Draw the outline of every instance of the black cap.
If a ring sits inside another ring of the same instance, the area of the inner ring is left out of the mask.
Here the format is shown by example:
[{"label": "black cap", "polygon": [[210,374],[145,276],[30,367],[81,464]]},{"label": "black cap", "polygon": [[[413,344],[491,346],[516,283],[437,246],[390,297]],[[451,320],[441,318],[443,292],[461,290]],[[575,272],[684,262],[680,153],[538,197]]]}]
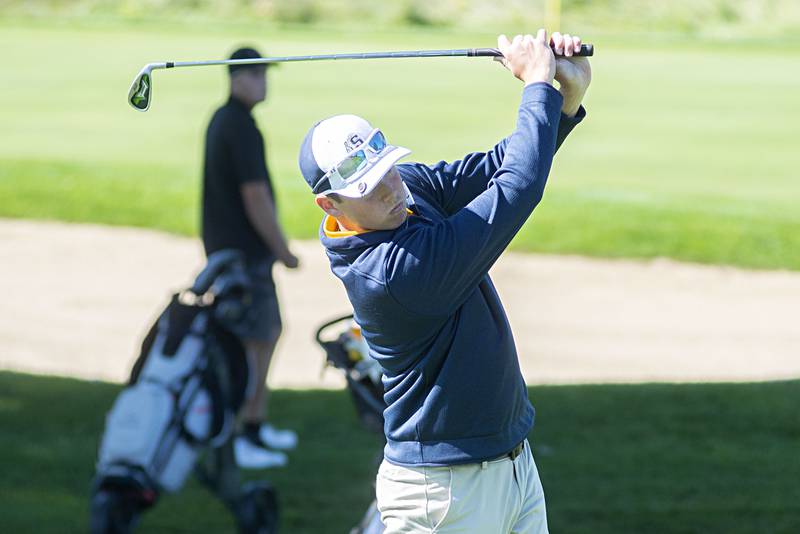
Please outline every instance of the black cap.
[{"label": "black cap", "polygon": [[[258,51],[250,47],[243,47],[234,51],[231,55],[229,59],[235,60],[238,59],[251,59],[263,57]],[[266,64],[234,64],[232,65],[228,65],[229,74],[233,74],[235,72],[246,69],[262,69],[272,65]]]}]

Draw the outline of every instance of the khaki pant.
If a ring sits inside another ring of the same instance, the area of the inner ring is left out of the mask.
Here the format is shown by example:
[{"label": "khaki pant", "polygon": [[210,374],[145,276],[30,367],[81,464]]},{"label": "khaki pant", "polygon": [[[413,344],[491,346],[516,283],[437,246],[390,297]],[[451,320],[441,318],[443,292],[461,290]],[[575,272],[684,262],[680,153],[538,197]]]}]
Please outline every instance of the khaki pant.
[{"label": "khaki pant", "polygon": [[485,534],[547,534],[545,498],[536,466],[527,439],[523,451],[514,461],[508,458],[479,463],[444,467],[402,467],[383,461],[379,469],[376,488],[378,509],[386,529],[384,534],[415,533],[447,533],[451,532]]}]

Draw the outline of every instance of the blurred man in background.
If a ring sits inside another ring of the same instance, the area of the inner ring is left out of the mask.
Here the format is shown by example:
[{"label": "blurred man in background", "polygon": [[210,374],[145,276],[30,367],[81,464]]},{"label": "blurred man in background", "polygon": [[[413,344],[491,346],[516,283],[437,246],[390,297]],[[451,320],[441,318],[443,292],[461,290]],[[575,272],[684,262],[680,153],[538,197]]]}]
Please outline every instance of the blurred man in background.
[{"label": "blurred man in background", "polygon": [[[289,430],[279,430],[265,422],[267,394],[266,379],[271,359],[282,329],[279,306],[272,274],[272,265],[278,260],[290,269],[298,268],[298,260],[288,248],[287,241],[278,220],[270,175],[267,168],[263,138],[251,113],[254,106],[267,98],[266,65],[256,65],[229,65],[230,93],[228,101],[214,113],[207,130],[205,147],[202,216],[202,237],[206,255],[224,249],[235,249],[244,253],[253,286],[253,300],[246,319],[237,333],[245,345],[254,380],[241,413],[242,429],[234,444],[237,463],[243,468],[259,468],[281,466],[287,463],[286,455],[279,451],[295,448],[297,435]],[[231,59],[245,59],[262,57],[254,48],[240,48],[231,55]]]}]

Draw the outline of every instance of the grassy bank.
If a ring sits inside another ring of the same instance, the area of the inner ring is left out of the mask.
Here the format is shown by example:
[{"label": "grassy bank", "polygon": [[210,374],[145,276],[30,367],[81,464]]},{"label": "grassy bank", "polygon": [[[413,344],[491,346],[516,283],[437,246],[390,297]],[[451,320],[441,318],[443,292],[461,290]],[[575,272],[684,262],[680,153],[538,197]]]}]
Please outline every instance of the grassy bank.
[{"label": "grassy bank", "polygon": [[[637,46],[638,39],[602,35],[595,41],[594,81],[586,102],[590,115],[559,153],[544,202],[513,245],[520,250],[643,258],[666,256],[684,260],[762,268],[800,269],[800,154],[797,150],[800,78],[798,41],[762,39],[716,40],[661,36]],[[212,111],[224,98],[225,72],[217,68],[155,72],[155,102],[147,115],[135,112],[125,105],[126,88],[142,64],[158,60],[212,58],[225,55],[236,43],[251,42],[272,54],[479,46],[493,46],[495,32],[414,30],[374,31],[232,24],[206,27],[118,21],[112,24],[0,21],[0,46],[21,52],[7,56],[4,76],[0,160],[0,216],[40,218],[150,227],[189,235],[196,234],[203,130]],[[340,112],[360,113],[384,129],[391,141],[411,148],[417,161],[432,162],[486,149],[513,130],[520,85],[491,61],[465,59],[286,64],[272,74],[270,100],[254,112],[264,130],[283,220],[294,238],[314,238],[320,215],[297,171],[296,156],[300,140],[314,120]]]},{"label": "grassy bank", "polygon": [[[537,423],[533,435],[534,451],[548,499],[549,522],[552,530],[566,533],[659,532],[791,533],[800,530],[800,464],[797,453],[800,442],[800,421],[795,410],[800,400],[800,382],[750,384],[533,387],[528,392],[537,409]],[[0,460],[5,469],[0,481],[0,532],[85,532],[88,488],[104,414],[119,389],[114,385],[0,372]],[[357,522],[372,497],[373,459],[380,446],[378,438],[360,427],[346,391],[275,391],[272,408],[275,423],[295,428],[300,433],[300,448],[291,455],[290,467],[256,474],[268,478],[280,492],[284,533],[344,532]],[[193,482],[180,495],[167,497],[145,517],[140,532],[232,532],[232,523],[221,505]]]}]

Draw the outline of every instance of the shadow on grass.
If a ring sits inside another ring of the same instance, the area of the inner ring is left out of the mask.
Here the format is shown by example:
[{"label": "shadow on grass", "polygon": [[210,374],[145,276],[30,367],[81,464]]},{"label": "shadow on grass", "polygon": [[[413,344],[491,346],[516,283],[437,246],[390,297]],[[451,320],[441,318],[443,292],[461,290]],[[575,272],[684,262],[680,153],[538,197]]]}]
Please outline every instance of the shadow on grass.
[{"label": "shadow on grass", "polygon": [[[580,533],[627,532],[800,532],[800,381],[750,384],[655,385],[532,387],[529,391],[538,413],[532,444],[548,499],[549,523],[554,532]],[[104,415],[119,390],[119,385],[0,372],[0,496],[0,532],[86,532],[88,488]],[[342,391],[280,391],[273,392],[271,413],[276,424],[296,429],[302,439],[287,468],[253,474],[269,479],[279,490],[283,533],[345,532],[357,522],[370,500],[380,438],[361,428],[348,394]],[[233,532],[233,524],[223,507],[193,481],[177,496],[166,496],[153,511],[146,513],[139,532]]]}]

